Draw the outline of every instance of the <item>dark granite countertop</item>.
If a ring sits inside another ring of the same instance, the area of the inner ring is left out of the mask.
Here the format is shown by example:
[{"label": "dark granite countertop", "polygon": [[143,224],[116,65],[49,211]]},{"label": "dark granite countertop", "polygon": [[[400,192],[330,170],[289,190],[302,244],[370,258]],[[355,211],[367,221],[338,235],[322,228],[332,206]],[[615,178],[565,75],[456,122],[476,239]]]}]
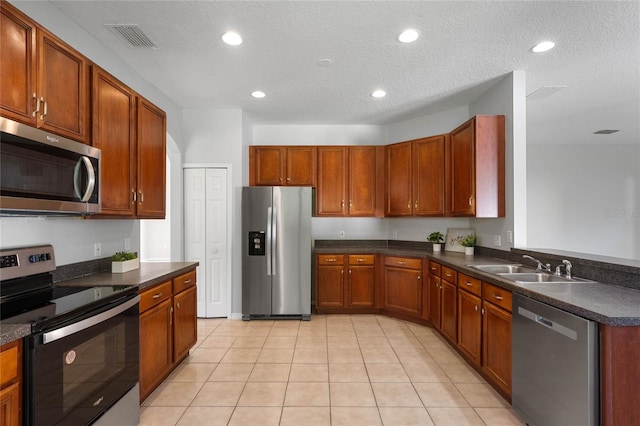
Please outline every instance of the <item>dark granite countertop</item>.
[{"label": "dark granite countertop", "polygon": [[640,291],[634,289],[601,282],[570,282],[558,284],[534,283],[519,284],[490,273],[486,273],[471,267],[471,265],[517,263],[505,259],[482,255],[467,256],[462,253],[452,252],[435,252],[422,248],[394,246],[366,242],[360,247],[354,242],[332,244],[328,241],[313,248],[315,254],[346,253],[362,254],[375,253],[394,256],[402,256],[426,258],[456,269],[470,276],[553,306],[579,316],[604,324],[616,326],[640,326]]},{"label": "dark granite countertop", "polygon": [[[106,286],[135,285],[141,290],[166,281],[176,276],[191,270],[199,264],[198,262],[141,262],[139,269],[123,273],[100,272],[73,279],[56,282],[55,285],[60,286],[76,286],[83,287]],[[5,324],[0,321],[0,345],[28,336],[31,332],[31,326],[28,324]]]}]

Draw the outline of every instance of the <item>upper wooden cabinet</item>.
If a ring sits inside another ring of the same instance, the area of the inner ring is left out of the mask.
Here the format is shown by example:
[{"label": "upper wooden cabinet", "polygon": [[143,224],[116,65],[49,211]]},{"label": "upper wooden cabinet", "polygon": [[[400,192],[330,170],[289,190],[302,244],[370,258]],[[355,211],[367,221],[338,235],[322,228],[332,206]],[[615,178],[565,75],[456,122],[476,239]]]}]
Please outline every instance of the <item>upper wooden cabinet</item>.
[{"label": "upper wooden cabinet", "polygon": [[93,132],[92,145],[102,150],[102,214],[134,216],[136,211],[136,141],[135,137],[136,115],[136,97],[134,92],[126,86],[98,67],[94,65],[92,76],[92,116]]},{"label": "upper wooden cabinet", "polygon": [[0,29],[0,72],[2,76],[2,90],[0,90],[0,115],[88,144],[89,68],[89,60],[58,38],[37,24],[7,2],[1,1],[0,6],[2,14]]},{"label": "upper wooden cabinet", "polygon": [[477,115],[451,132],[448,157],[449,164],[448,171],[451,184],[449,208],[451,216],[500,217],[505,216],[505,123],[503,115],[489,116]]},{"label": "upper wooden cabinet", "polygon": [[318,148],[318,177],[316,197],[316,215],[321,216],[372,216],[381,215],[381,203],[380,190],[382,186],[384,175],[381,173],[384,147],[368,146],[324,146]]},{"label": "upper wooden cabinet", "polygon": [[391,145],[387,147],[387,185],[386,216],[445,216],[445,159],[447,135],[439,135],[426,138]]},{"label": "upper wooden cabinet", "polygon": [[281,186],[285,185],[296,186],[314,186],[316,179],[316,147],[312,146],[249,146],[249,155],[250,173],[249,178],[251,186]]},{"label": "upper wooden cabinet", "polygon": [[92,145],[102,150],[102,214],[106,216],[120,216],[144,218],[165,218],[165,180],[166,120],[165,113],[141,97],[99,67],[94,65],[92,79],[92,114],[93,132]]}]

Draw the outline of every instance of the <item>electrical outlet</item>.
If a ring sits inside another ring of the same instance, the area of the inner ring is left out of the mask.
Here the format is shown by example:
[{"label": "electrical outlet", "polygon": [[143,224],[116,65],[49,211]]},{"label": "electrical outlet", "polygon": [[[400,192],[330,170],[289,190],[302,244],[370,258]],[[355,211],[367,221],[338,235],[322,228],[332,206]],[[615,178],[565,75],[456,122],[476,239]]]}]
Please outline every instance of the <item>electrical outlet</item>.
[{"label": "electrical outlet", "polygon": [[339,230],[339,237],[341,238],[345,238],[345,231],[341,230],[340,232]]},{"label": "electrical outlet", "polygon": [[125,238],[124,241],[124,247],[125,251],[129,251],[131,248],[131,242],[130,238]]},{"label": "electrical outlet", "polygon": [[509,243],[513,243],[513,235],[512,231],[508,231],[506,232],[507,238],[507,242]]},{"label": "electrical outlet", "polygon": [[100,257],[101,255],[101,243],[95,243],[94,246],[94,257]]},{"label": "electrical outlet", "polygon": [[391,238],[397,239],[398,237],[398,235],[397,231],[393,231],[392,235],[394,236]]},{"label": "electrical outlet", "polygon": [[501,236],[499,235],[494,235],[494,245],[499,247],[500,245],[501,247]]}]

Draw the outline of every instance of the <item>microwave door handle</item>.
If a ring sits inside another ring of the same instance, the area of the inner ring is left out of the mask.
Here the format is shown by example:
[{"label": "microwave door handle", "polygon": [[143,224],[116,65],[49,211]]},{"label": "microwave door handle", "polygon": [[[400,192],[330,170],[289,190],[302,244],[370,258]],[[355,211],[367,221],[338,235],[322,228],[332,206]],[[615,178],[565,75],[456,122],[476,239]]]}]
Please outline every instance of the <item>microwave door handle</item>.
[{"label": "microwave door handle", "polygon": [[[76,195],[80,200],[82,202],[86,202],[90,199],[92,194],[95,187],[96,180],[95,179],[95,171],[92,164],[88,157],[82,156],[76,164],[74,171],[74,190]],[[80,170],[83,164],[87,172],[88,178],[87,186],[83,195],[80,190],[81,180],[81,175]]]}]

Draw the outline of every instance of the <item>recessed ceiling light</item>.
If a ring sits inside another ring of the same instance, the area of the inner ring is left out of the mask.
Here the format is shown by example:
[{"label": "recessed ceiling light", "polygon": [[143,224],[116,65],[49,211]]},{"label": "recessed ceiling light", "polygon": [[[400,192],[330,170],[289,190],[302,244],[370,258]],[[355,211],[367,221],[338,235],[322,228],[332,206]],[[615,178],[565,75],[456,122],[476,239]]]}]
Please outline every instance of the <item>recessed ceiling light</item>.
[{"label": "recessed ceiling light", "polygon": [[602,134],[607,135],[618,132],[620,130],[616,129],[604,129],[596,131],[595,130],[594,134]]},{"label": "recessed ceiling light", "polygon": [[371,93],[371,96],[375,98],[381,98],[385,96],[386,96],[386,92],[383,90],[375,90],[375,91]]},{"label": "recessed ceiling light", "polygon": [[267,95],[264,92],[260,91],[255,91],[251,93],[251,96],[255,98],[263,98]]},{"label": "recessed ceiling light", "polygon": [[242,44],[243,41],[241,36],[238,33],[230,31],[232,32],[225,32],[222,36],[222,40],[227,44],[235,46],[238,45]]},{"label": "recessed ceiling light", "polygon": [[328,67],[332,65],[333,63],[334,62],[330,59],[326,59],[326,58],[324,59],[320,59],[317,63],[319,66],[324,67]]},{"label": "recessed ceiling light", "polygon": [[403,43],[410,43],[415,41],[419,37],[419,33],[416,30],[412,29],[408,29],[404,31],[399,35],[398,40]]},{"label": "recessed ceiling light", "polygon": [[535,45],[531,50],[532,52],[537,53],[542,53],[550,50],[555,47],[555,43],[551,41],[544,41]]}]

